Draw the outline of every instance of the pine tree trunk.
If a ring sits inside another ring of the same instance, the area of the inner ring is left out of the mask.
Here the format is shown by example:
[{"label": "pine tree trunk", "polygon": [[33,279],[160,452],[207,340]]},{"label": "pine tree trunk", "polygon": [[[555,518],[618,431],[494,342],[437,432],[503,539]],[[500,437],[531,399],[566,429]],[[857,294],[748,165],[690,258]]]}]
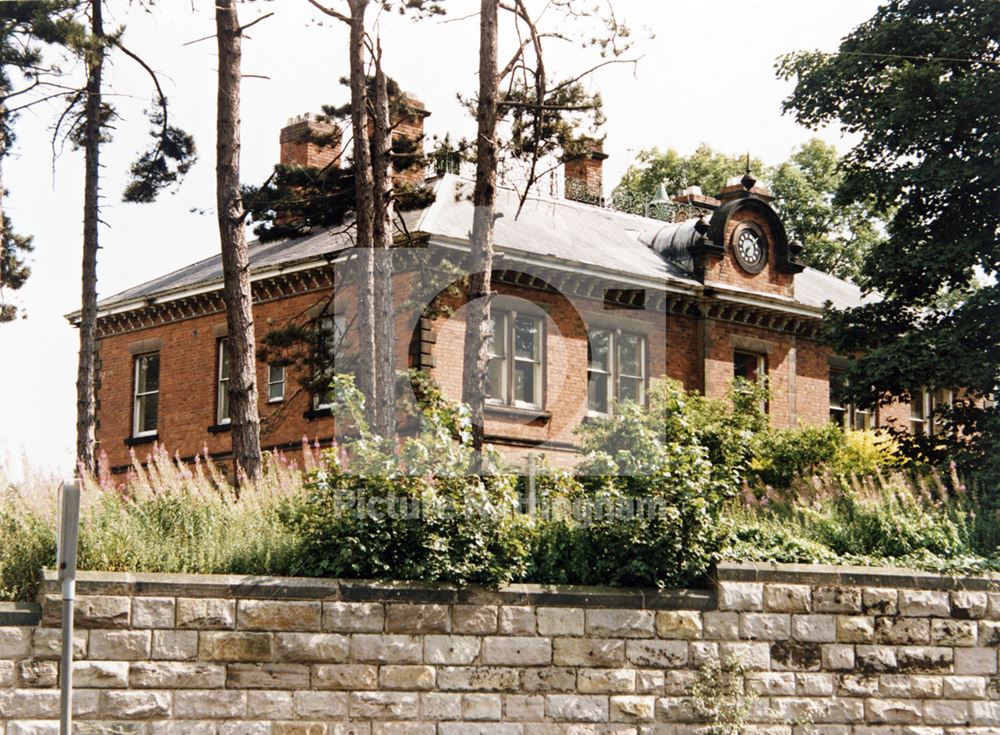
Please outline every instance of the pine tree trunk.
[{"label": "pine tree trunk", "polygon": [[391,128],[386,78],[381,63],[381,48],[378,44],[375,66],[375,86],[372,171],[373,176],[374,204],[373,238],[375,262],[374,284],[375,308],[375,399],[379,406],[377,433],[384,437],[395,435],[395,399],[396,389],[395,366],[395,345],[392,254],[391,249],[393,240],[392,225]]},{"label": "pine tree trunk", "polygon": [[494,214],[497,159],[496,140],[498,86],[497,55],[497,28],[498,0],[481,0],[480,25],[480,47],[476,176],[473,196],[474,210],[466,307],[465,354],[463,369],[463,400],[472,410],[473,444],[478,456],[481,452],[484,441],[484,404],[487,391],[488,343],[492,330],[489,311],[493,254]]},{"label": "pine tree trunk", "polygon": [[375,429],[380,425],[379,415],[380,409],[376,395],[375,348],[373,217],[373,184],[368,126],[368,100],[365,61],[365,15],[369,0],[349,0],[351,15],[349,49],[353,147],[356,189],[356,224],[358,329],[358,385],[365,397],[365,416],[369,426]]},{"label": "pine tree trunk", "polygon": [[87,53],[88,74],[86,92],[84,135],[85,173],[81,311],[79,330],[80,340],[77,385],[77,466],[88,472],[95,472],[96,418],[95,376],[97,315],[97,258],[99,243],[99,206],[101,115],[102,107],[101,91],[104,54],[102,0],[92,0],[90,4],[91,14],[91,31],[96,47]]},{"label": "pine tree trunk", "polygon": [[229,401],[235,481],[257,481],[261,475],[260,422],[259,418],[249,257],[244,227],[244,212],[240,186],[240,122],[241,34],[235,0],[216,0],[216,15],[218,50],[217,145],[217,209],[222,255],[224,289],[223,294],[227,314],[229,362]]}]

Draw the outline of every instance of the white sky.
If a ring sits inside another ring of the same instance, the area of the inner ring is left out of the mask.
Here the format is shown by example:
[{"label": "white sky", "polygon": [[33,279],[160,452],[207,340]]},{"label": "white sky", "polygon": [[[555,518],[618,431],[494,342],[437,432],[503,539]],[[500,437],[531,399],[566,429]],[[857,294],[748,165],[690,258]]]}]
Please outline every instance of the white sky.
[{"label": "white sky", "polygon": [[[781,115],[780,105],[791,86],[774,78],[774,61],[780,54],[800,49],[834,50],[840,38],[875,12],[877,0],[760,0],[615,0],[616,13],[637,30],[643,26],[655,34],[653,41],[636,34],[642,59],[637,68],[618,66],[599,70],[591,85],[603,94],[607,123],[605,186],[613,186],[639,149],[656,146],[690,152],[701,142],[730,153],[747,152],[770,162],[778,162],[814,134]],[[40,108],[24,113],[16,126],[16,149],[4,168],[4,180],[11,194],[5,203],[18,231],[35,235],[32,278],[19,294],[29,318],[0,327],[0,468],[18,476],[24,460],[35,470],[68,472],[73,462],[77,334],[61,316],[79,307],[83,155],[67,150],[52,165],[50,138],[56,108]],[[147,126],[142,113],[152,95],[146,76],[131,60],[116,54],[107,77],[122,115],[114,141],[102,149],[105,168],[98,292],[103,297],[215,253],[219,249],[214,203],[215,40],[184,44],[215,32],[211,1],[159,0],[152,15],[118,1],[106,25],[126,24],[125,42],[162,74],[174,121],[194,134],[202,156],[178,192],[150,205],[126,205],[119,202],[128,164],[146,144]],[[243,24],[269,11],[275,15],[252,28],[244,45],[244,73],[267,75],[270,79],[246,79],[243,88],[243,179],[262,182],[278,156],[278,132],[289,117],[347,97],[338,80],[346,74],[346,30],[328,22],[304,0],[275,0],[240,5]],[[455,97],[474,91],[478,32],[476,18],[448,23],[435,19],[418,23],[385,15],[381,21],[386,70],[408,91],[422,99],[433,114],[426,122],[427,134],[469,136],[474,124]],[[555,76],[583,68],[588,59],[576,45],[568,44],[547,61]],[[476,11],[476,0],[446,0],[452,19]],[[846,145],[833,130],[821,135],[844,151]],[[501,43],[512,40],[501,25]]]}]

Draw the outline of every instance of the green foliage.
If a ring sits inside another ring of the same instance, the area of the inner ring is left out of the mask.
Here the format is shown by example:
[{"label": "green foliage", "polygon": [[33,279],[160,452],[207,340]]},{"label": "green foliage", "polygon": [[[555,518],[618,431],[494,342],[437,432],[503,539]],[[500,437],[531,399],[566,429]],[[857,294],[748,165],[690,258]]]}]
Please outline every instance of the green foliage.
[{"label": "green foliage", "polygon": [[744,681],[749,669],[738,659],[732,658],[712,660],[705,664],[698,670],[691,691],[696,711],[712,723],[710,731],[711,735],[740,735],[743,731],[752,709],[758,698],[757,694],[744,687]]},{"label": "green foliage", "polygon": [[[1000,269],[1000,168],[1000,118],[995,114],[1000,96],[1000,52],[995,33],[1000,24],[1000,4],[990,0],[944,3],[933,0],[890,0],[842,40],[838,53],[798,52],[780,60],[779,75],[796,80],[795,89],[783,106],[801,123],[814,128],[834,123],[860,139],[843,161],[835,205],[873,204],[891,214],[885,239],[875,244],[863,259],[861,285],[882,294],[881,301],[828,315],[828,336],[839,354],[860,355],[849,370],[847,399],[862,407],[909,397],[918,387],[966,389],[970,399],[990,396],[1000,382],[1000,286],[992,276]],[[977,449],[984,442],[993,447],[994,438],[975,429],[996,423],[997,408],[977,402],[951,415],[957,427],[951,453],[968,458],[978,454],[988,461],[997,452]]]},{"label": "green foliage", "polygon": [[774,168],[769,177],[776,207],[790,236],[803,244],[802,258],[808,265],[841,278],[857,280],[864,257],[880,239],[884,216],[871,200],[863,199],[849,203],[834,203],[834,197],[844,179],[835,147],[815,138],[800,146],[787,161]]},{"label": "green foliage", "polygon": [[845,434],[841,428],[831,424],[820,427],[809,427],[794,429],[771,429],[760,432],[754,436],[752,450],[751,477],[764,485],[787,488],[796,477],[813,474],[836,458],[845,445]]},{"label": "green foliage", "polygon": [[168,124],[166,104],[164,100],[162,106],[154,107],[147,113],[151,126],[152,146],[133,163],[130,169],[130,180],[123,194],[123,201],[138,203],[151,203],[165,189],[178,183],[197,160],[194,138],[184,130]]},{"label": "green foliage", "polygon": [[8,490],[0,494],[0,537],[3,541],[0,545],[0,600],[27,600],[33,598],[37,587],[40,568],[54,566],[56,553],[56,543],[54,525],[42,515],[26,505],[23,498]]},{"label": "green foliage", "polygon": [[306,499],[286,516],[286,522],[302,540],[300,563],[304,573],[321,576],[410,579],[498,584],[520,577],[526,568],[528,552],[527,521],[517,513],[519,500],[514,477],[500,475],[481,477],[467,474],[472,458],[470,424],[466,410],[455,415],[427,401],[419,434],[399,444],[370,433],[363,417],[363,398],[348,377],[336,376],[331,389],[337,415],[354,425],[358,435],[324,454],[324,467],[308,477]]}]

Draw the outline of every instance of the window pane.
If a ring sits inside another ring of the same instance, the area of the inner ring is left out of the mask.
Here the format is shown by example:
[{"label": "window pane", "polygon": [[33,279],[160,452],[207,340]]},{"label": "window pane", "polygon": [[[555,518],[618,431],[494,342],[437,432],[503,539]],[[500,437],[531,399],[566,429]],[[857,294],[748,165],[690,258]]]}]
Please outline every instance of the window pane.
[{"label": "window pane", "polygon": [[911,397],[910,410],[911,419],[923,420],[925,418],[924,403],[924,391],[920,390],[921,391],[914,391]]},{"label": "window pane", "polygon": [[138,357],[137,393],[145,393],[158,391],[159,375],[159,354]]},{"label": "window pane", "polygon": [[219,345],[220,357],[219,380],[228,380],[229,376],[229,368],[230,358],[228,344],[228,340],[222,340]]},{"label": "window pane", "polygon": [[642,375],[642,364],[641,337],[629,334],[622,334],[619,339],[619,348],[618,352],[619,360],[619,372],[624,375],[637,377]]},{"label": "window pane", "polygon": [[610,372],[610,332],[603,330],[595,330],[590,333],[590,338],[588,344],[588,364],[590,369],[606,372]]},{"label": "window pane", "polygon": [[641,402],[642,379],[638,378],[624,377],[619,377],[619,401],[626,401]]},{"label": "window pane", "polygon": [[284,390],[285,368],[283,365],[273,365],[269,365],[268,382],[268,400],[278,400],[284,398]]},{"label": "window pane", "polygon": [[735,352],[733,361],[734,367],[734,377],[738,378],[742,378],[750,382],[757,382],[760,377],[758,368],[759,360],[759,356],[755,354],[742,352]]},{"label": "window pane", "polygon": [[228,385],[228,381],[220,381],[219,385],[218,404],[218,415],[217,419],[220,423],[230,419]]},{"label": "window pane", "polygon": [[539,357],[540,335],[540,320],[530,317],[518,316],[515,320],[514,333],[515,357],[538,361]]},{"label": "window pane", "polygon": [[536,385],[535,366],[532,362],[516,361],[514,367],[514,400],[525,403],[536,404]]},{"label": "window pane", "polygon": [[590,372],[588,376],[588,410],[601,413],[609,413],[608,394],[609,377],[606,373]]},{"label": "window pane", "polygon": [[503,381],[504,361],[500,356],[489,360],[487,369],[488,375],[488,393],[487,397],[496,400],[503,400]]},{"label": "window pane", "polygon": [[158,393],[153,393],[139,397],[137,408],[138,413],[137,422],[137,426],[138,432],[143,433],[155,431],[157,427],[158,409]]},{"label": "window pane", "polygon": [[506,353],[505,345],[506,343],[506,336],[505,332],[506,320],[504,313],[496,313],[491,317],[492,325],[492,336],[488,342],[488,350],[490,355],[496,357],[503,357]]},{"label": "window pane", "polygon": [[829,410],[830,422],[844,427],[845,423],[846,412],[844,408],[831,405]]}]

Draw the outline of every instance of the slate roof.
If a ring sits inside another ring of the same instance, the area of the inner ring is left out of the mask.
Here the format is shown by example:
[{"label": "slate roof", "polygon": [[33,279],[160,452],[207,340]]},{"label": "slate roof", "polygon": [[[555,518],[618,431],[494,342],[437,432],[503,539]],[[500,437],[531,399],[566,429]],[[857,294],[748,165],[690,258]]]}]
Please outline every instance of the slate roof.
[{"label": "slate roof", "polygon": [[[497,188],[495,239],[497,251],[550,258],[648,281],[700,288],[700,284],[678,265],[666,260],[647,244],[651,237],[672,227],[669,223],[572,201],[541,196],[530,197],[518,215],[518,194],[509,188]],[[474,209],[471,201],[472,183],[450,174],[433,181],[437,198],[428,208],[405,215],[406,229],[442,238],[468,240]],[[253,273],[278,270],[317,261],[354,245],[351,233],[339,228],[288,240],[265,243],[255,240],[249,244],[251,267]],[[99,301],[99,310],[137,308],[150,299],[166,297],[175,292],[211,287],[222,282],[221,257],[216,253],[205,259]],[[863,302],[858,286],[808,267],[795,277],[795,301],[807,307],[822,307],[828,299],[841,308]]]}]

